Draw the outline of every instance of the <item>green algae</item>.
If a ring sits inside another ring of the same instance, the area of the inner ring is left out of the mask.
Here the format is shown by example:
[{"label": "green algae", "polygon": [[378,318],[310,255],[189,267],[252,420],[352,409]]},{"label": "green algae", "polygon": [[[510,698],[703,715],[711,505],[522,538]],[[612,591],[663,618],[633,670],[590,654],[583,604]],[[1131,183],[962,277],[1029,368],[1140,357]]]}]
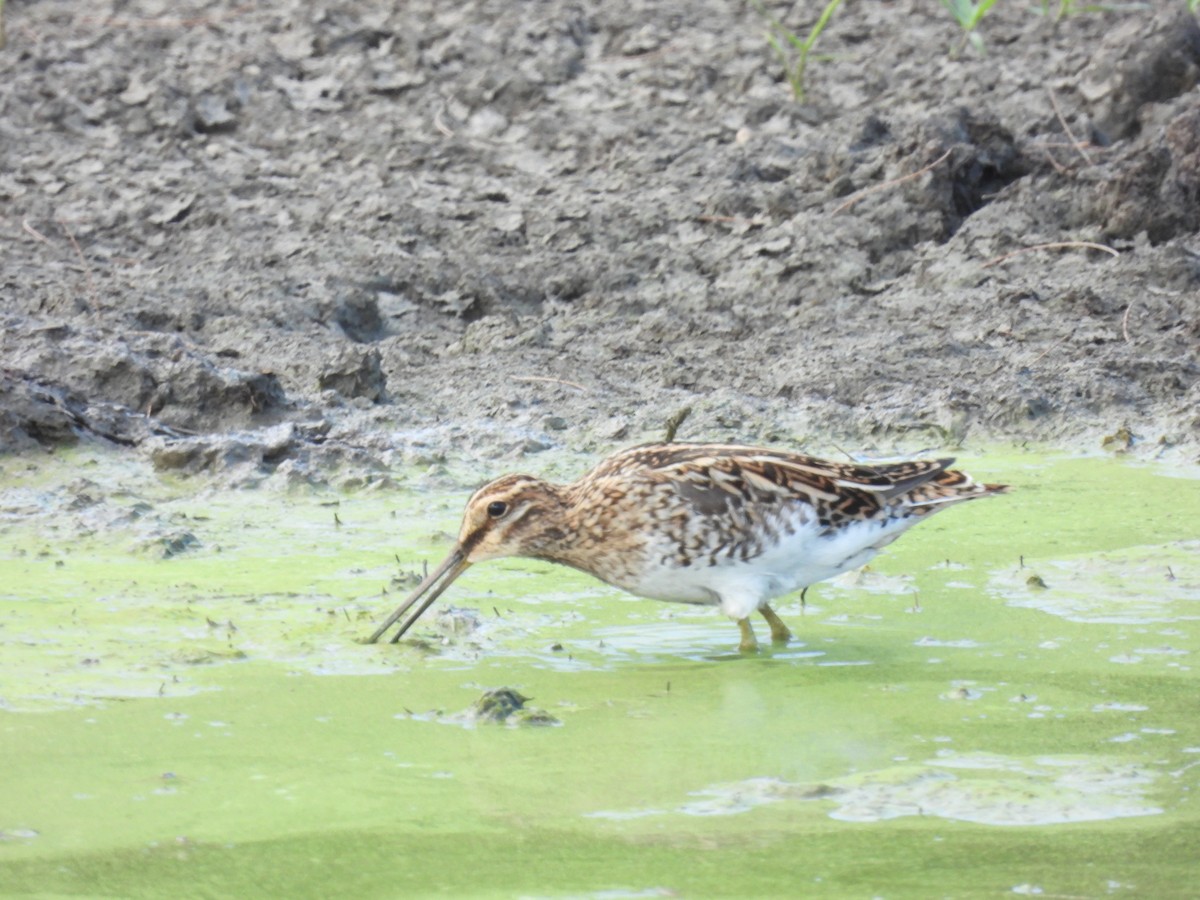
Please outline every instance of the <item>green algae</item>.
[{"label": "green algae", "polygon": [[[945,512],[906,535],[871,566],[779,606],[798,641],[749,659],[736,655],[737,628],[712,611],[632,599],[573,571],[516,559],[473,567],[399,646],[359,643],[449,545],[469,484],[431,491],[417,474],[392,489],[345,495],[312,489],[221,490],[216,484],[162,479],[128,458],[80,450],[57,458],[5,460],[0,475],[0,755],[0,891],[5,894],[383,896],[430,894],[485,896],[991,896],[1010,893],[1189,896],[1200,823],[1194,800],[1200,766],[1194,655],[1200,648],[1200,481],[1196,473],[1088,459],[998,453],[970,461],[973,474],[1016,484],[1013,495]],[[480,698],[502,687],[529,699],[561,727],[509,728],[470,716]],[[169,556],[163,537],[193,536]]]}]

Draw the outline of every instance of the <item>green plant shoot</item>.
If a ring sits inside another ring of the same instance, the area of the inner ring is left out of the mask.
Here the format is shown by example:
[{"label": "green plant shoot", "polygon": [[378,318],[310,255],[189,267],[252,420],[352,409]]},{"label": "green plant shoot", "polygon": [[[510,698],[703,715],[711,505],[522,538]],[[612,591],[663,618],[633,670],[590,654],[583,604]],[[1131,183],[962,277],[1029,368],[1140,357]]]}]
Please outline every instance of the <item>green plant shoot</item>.
[{"label": "green plant shoot", "polygon": [[805,38],[801,38],[767,11],[761,0],[754,0],[753,5],[770,26],[766,38],[780,60],[795,100],[802,101],[805,95],[805,77],[808,63],[814,47],[842,0],[828,0],[820,15]]},{"label": "green plant shoot", "polygon": [[964,42],[969,42],[979,53],[984,51],[983,39],[976,29],[997,0],[980,0],[976,2],[969,0],[942,0],[943,5],[949,10],[964,32]]}]

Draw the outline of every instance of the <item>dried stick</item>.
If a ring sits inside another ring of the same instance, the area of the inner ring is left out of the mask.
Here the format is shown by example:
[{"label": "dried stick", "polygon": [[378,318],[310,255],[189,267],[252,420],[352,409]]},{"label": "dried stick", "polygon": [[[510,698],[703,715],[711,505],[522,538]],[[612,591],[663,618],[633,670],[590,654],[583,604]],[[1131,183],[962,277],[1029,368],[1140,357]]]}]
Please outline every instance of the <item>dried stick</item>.
[{"label": "dried stick", "polygon": [[1067,340],[1068,335],[1063,335],[1055,341],[1040,354],[1029,365],[1029,367],[1036,365],[1052,351],[1056,349]]},{"label": "dried stick", "polygon": [[1071,141],[1072,145],[1080,155],[1088,166],[1094,165],[1094,161],[1089,155],[1084,148],[1085,144],[1077,139],[1067,124],[1058,103],[1054,92],[1051,87],[1047,86],[1047,91],[1053,108],[1057,118],[1065,133]]},{"label": "dried stick", "polygon": [[738,224],[743,224],[753,227],[760,227],[766,224],[766,220],[758,217],[752,218],[748,218],[733,216],[725,216],[717,215],[703,214],[696,216],[696,221],[707,223]]},{"label": "dried stick", "polygon": [[435,111],[433,121],[435,126],[439,132],[448,138],[453,138],[456,134],[450,127],[446,125],[442,119],[442,113],[445,109],[444,103]]},{"label": "dried stick", "polygon": [[896,179],[872,186],[856,193],[833,210],[831,214],[836,214],[850,208],[867,195],[894,187],[919,177],[944,162],[953,153],[953,147],[935,161],[916,171]]},{"label": "dried stick", "polygon": [[89,299],[93,313],[98,316],[100,312],[97,293],[91,267],[73,233],[64,219],[57,219],[58,223],[65,232],[83,267],[86,280]]},{"label": "dried stick", "polygon": [[30,223],[28,219],[22,219],[22,226],[23,230],[30,234],[35,238],[48,245],[53,246],[52,242],[45,236],[35,229]]},{"label": "dried stick", "polygon": [[221,21],[236,17],[250,11],[254,8],[252,4],[247,4],[228,11],[220,12],[209,15],[201,15],[185,17],[122,18],[113,16],[107,17],[85,16],[80,19],[81,24],[91,26],[96,25],[107,28],[185,29],[201,26],[215,25]]},{"label": "dried stick", "polygon": [[534,382],[556,384],[570,387],[586,393],[588,390],[585,386],[578,383],[555,378],[539,376],[510,376],[510,380],[521,382]]},{"label": "dried stick", "polygon": [[1069,170],[1064,166],[1058,162],[1048,150],[1042,148],[1042,154],[1059,175],[1066,175],[1070,174]]},{"label": "dried stick", "polygon": [[1046,249],[1082,248],[1087,249],[1092,249],[1105,252],[1115,257],[1119,257],[1120,252],[1108,246],[1096,243],[1083,241],[1066,241],[1064,242],[1051,242],[1025,247],[991,259],[982,264],[981,268],[988,268],[1027,252]]}]

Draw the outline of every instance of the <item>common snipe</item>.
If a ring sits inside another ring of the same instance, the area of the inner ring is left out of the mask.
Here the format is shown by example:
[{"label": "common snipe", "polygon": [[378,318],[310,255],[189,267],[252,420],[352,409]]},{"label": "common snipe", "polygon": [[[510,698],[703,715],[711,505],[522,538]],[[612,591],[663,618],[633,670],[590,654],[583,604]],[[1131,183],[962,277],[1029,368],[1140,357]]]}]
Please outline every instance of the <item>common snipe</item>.
[{"label": "common snipe", "polygon": [[769,624],[773,642],[786,642],[792,636],[768,601],[863,565],[913,524],[950,504],[1006,491],[1006,485],[976,483],[965,473],[949,469],[952,459],[869,465],[833,462],[784,451],[737,445],[673,443],[641,445],[608,457],[573,484],[559,486],[522,473],[502,476],[476,491],[468,502],[455,548],[368,640],[374,643],[413,606],[420,603],[391,639],[396,642],[452,582],[473,563],[504,557],[528,557],[570,565],[636,595],[654,599],[716,605],[739,625],[743,652],[758,647],[748,616],[758,610]]}]

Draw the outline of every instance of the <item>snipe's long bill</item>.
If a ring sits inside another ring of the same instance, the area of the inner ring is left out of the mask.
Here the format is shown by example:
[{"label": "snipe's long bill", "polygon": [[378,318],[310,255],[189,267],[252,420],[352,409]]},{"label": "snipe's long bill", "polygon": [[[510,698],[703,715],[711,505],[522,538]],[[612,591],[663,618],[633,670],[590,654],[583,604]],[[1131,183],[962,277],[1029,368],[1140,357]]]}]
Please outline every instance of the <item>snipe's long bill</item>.
[{"label": "snipe's long bill", "polygon": [[743,652],[758,646],[748,617],[757,610],[767,621],[773,641],[786,642],[792,635],[768,602],[860,566],[916,523],[951,504],[1007,491],[1007,485],[977,483],[946,459],[872,465],[833,462],[783,451],[739,445],[672,443],[637,446],[610,456],[571,485],[552,484],[522,473],[505,475],[477,490],[467,504],[457,543],[450,554],[383,623],[368,640],[373,643],[415,606],[390,640],[397,642],[462,572],[475,563],[502,557],[527,557],[570,565],[640,597],[717,606],[739,625]]}]

